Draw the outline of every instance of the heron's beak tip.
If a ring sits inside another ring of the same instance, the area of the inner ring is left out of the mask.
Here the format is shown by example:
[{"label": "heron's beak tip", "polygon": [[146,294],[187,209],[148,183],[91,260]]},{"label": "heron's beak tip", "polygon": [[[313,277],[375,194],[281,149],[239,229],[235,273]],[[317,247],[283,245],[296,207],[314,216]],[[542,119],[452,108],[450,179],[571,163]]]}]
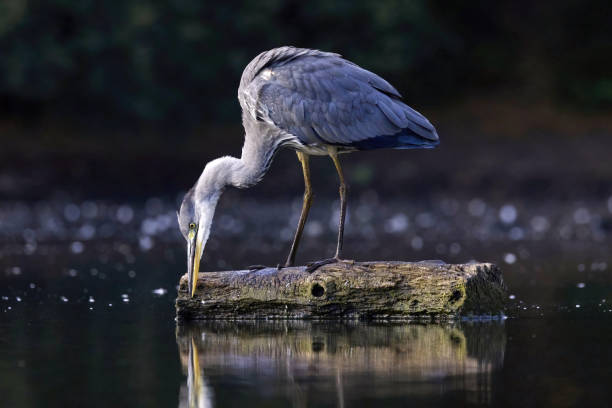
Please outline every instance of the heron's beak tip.
[{"label": "heron's beak tip", "polygon": [[196,285],[197,281],[197,277],[196,279],[194,279],[191,290],[191,298],[193,298],[195,294]]},{"label": "heron's beak tip", "polygon": [[198,280],[200,262],[201,258],[202,250],[202,243],[200,239],[194,237],[195,245],[192,244],[188,250],[191,250],[190,257],[189,267],[188,272],[188,278],[189,290],[191,298],[194,298]]}]

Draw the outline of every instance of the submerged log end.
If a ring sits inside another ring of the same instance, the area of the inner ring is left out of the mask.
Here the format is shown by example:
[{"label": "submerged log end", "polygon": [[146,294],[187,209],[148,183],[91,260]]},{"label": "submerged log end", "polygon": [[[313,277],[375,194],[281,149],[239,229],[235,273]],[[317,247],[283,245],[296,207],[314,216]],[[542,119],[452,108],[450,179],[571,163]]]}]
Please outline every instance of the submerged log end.
[{"label": "submerged log end", "polygon": [[309,274],[303,266],[280,269],[268,268],[255,271],[232,271],[200,273],[194,298],[189,297],[186,275],[181,278],[176,303],[177,319],[182,320],[223,319],[287,319],[442,320],[456,319],[465,316],[497,316],[502,314],[507,297],[507,290],[500,270],[492,263],[448,264],[433,262],[402,262],[380,261],[376,262],[345,262],[326,265]]}]

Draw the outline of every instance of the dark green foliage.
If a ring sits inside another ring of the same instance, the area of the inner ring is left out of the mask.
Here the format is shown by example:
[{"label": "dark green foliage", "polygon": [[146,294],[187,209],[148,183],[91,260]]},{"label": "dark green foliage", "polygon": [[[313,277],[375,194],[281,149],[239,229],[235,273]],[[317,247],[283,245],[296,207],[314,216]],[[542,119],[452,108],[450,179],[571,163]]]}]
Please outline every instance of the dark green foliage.
[{"label": "dark green foliage", "polygon": [[241,72],[248,61],[260,51],[286,44],[335,51],[389,79],[414,105],[447,103],[475,92],[515,90],[528,98],[554,98],[576,106],[601,107],[612,106],[612,53],[608,52],[612,39],[609,3],[566,0],[548,6],[525,1],[504,2],[380,1],[359,0],[313,1],[252,0],[221,2],[194,0],[77,0],[3,0],[0,4],[0,105],[4,114],[43,113],[87,117],[113,118],[113,122],[146,121],[191,125],[213,121],[236,121],[240,109],[234,97]]}]

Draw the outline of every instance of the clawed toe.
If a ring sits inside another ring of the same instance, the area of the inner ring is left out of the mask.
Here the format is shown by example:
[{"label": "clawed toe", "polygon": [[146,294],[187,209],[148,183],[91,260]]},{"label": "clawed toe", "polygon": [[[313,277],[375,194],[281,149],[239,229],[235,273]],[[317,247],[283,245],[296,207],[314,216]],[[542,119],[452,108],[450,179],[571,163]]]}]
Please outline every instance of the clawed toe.
[{"label": "clawed toe", "polygon": [[350,260],[346,260],[334,257],[335,258],[330,258],[317,261],[311,262],[306,265],[306,271],[310,273],[325,265],[335,263],[354,263],[354,261]]},{"label": "clawed toe", "polygon": [[247,267],[248,270],[251,271],[256,271],[269,268],[274,268],[278,270],[289,267],[289,266],[282,264],[278,264],[274,267],[275,266],[257,265],[252,265]]},{"label": "clawed toe", "polygon": [[257,264],[259,265],[251,265],[246,268],[250,271],[255,271],[268,268],[269,267],[265,265],[261,265]]},{"label": "clawed toe", "polygon": [[[334,257],[331,258],[310,262],[306,264],[306,271],[310,273],[325,265],[335,263],[354,263],[354,260],[347,260]],[[251,265],[246,268],[251,272],[269,268],[274,268],[279,271],[286,268],[291,268],[293,265],[282,264],[278,264],[276,267],[263,265]]]}]

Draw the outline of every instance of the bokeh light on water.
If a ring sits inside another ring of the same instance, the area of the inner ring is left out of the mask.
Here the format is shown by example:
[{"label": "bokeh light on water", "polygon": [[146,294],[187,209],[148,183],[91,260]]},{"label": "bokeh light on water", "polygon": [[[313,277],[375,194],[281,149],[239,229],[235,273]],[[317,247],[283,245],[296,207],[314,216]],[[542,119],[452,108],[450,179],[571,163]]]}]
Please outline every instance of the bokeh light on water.
[{"label": "bokeh light on water", "polygon": [[[575,304],[574,296],[566,300],[560,286],[576,286],[577,282],[593,284],[593,289],[609,284],[609,246],[612,241],[611,214],[605,202],[573,203],[549,205],[538,203],[485,201],[478,197],[463,199],[440,197],[433,203],[417,201],[409,202],[380,199],[374,190],[365,190],[352,200],[346,232],[346,255],[358,259],[441,259],[448,262],[491,261],[503,266],[506,280],[513,288],[523,288],[523,301],[547,305],[565,306]],[[0,257],[4,275],[11,282],[1,294],[10,298],[33,296],[58,277],[69,288],[84,293],[46,293],[58,300],[62,296],[71,301],[87,299],[90,282],[103,282],[120,295],[122,285],[148,285],[148,293],[155,289],[155,278],[164,283],[163,288],[173,293],[178,278],[185,268],[184,243],[176,225],[176,201],[155,197],[137,202],[50,200],[35,202],[7,201],[0,203],[2,219]],[[203,270],[242,268],[255,263],[277,265],[283,258],[292,238],[300,206],[284,201],[246,200],[239,208],[221,200],[204,258]],[[338,201],[322,199],[313,208],[298,259],[304,262],[325,256],[333,252]],[[4,312],[15,306],[6,300],[2,307]]]},{"label": "bokeh light on water", "polygon": [[[65,195],[39,200],[0,200],[0,337],[5,345],[0,370],[11,374],[0,388],[10,406],[67,400],[60,392],[68,382],[83,387],[70,401],[86,406],[96,394],[104,405],[120,400],[128,405],[175,405],[226,406],[232,403],[266,407],[275,401],[281,406],[306,404],[403,406],[410,404],[517,406],[524,396],[556,402],[558,387],[550,385],[551,378],[570,384],[583,399],[605,388],[605,367],[600,363],[610,358],[612,306],[611,273],[612,215],[609,199],[550,201],[476,195],[435,194],[408,201],[384,195],[371,187],[350,191],[345,245],[346,257],[358,259],[441,260],[448,262],[492,261],[501,266],[510,292],[505,320],[501,322],[461,322],[448,326],[282,323],[266,327],[233,323],[176,328],[173,305],[179,276],[185,272],[185,245],[176,225],[177,199],[162,196],[138,199],[76,199]],[[301,208],[301,198],[270,198],[231,195],[220,201],[201,270],[239,269],[254,264],[276,265],[285,258]],[[298,256],[300,263],[332,255],[335,244],[338,203],[336,197],[324,194],[315,200]]]}]

